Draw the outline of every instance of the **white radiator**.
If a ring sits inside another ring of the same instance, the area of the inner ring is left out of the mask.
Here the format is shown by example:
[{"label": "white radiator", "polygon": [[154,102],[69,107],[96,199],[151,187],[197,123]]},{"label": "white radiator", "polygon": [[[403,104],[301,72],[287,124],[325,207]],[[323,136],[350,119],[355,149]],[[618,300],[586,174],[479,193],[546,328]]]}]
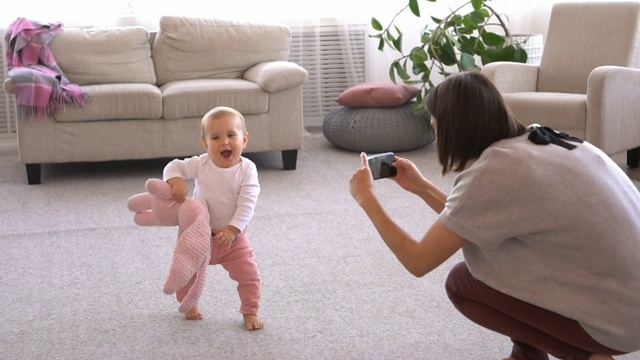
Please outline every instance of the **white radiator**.
[{"label": "white radiator", "polygon": [[366,44],[368,40],[367,25],[363,24],[352,24],[343,26],[335,25],[329,25],[314,27],[292,27],[292,41],[289,59],[306,69],[310,76],[302,87],[303,97],[303,117],[305,126],[321,126],[325,115],[332,109],[338,106],[335,100],[346,88],[365,82],[365,64]]},{"label": "white radiator", "polygon": [[4,30],[0,28],[0,39],[2,54],[0,57],[0,63],[2,71],[2,77],[0,80],[0,139],[7,138],[12,139],[16,139],[16,125],[17,113],[13,95],[7,94],[1,84],[6,78],[7,72],[7,65],[5,60],[6,56],[6,45],[4,42]]}]

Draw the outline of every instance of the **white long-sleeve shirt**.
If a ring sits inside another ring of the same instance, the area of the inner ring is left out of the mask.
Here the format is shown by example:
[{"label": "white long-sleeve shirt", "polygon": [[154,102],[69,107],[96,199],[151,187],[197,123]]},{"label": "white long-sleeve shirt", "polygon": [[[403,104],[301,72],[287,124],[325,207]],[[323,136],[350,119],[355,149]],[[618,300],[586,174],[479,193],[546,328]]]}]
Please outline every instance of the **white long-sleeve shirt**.
[{"label": "white long-sleeve shirt", "polygon": [[253,217],[255,207],[260,190],[256,165],[249,159],[242,157],[240,163],[229,168],[221,168],[215,165],[207,153],[201,155],[188,158],[182,160],[178,159],[173,160],[166,165],[163,172],[164,181],[176,177],[181,177],[185,179],[195,179],[195,187],[193,197],[203,202],[206,206],[210,215],[210,226],[214,229],[219,229],[231,225],[243,232]]}]

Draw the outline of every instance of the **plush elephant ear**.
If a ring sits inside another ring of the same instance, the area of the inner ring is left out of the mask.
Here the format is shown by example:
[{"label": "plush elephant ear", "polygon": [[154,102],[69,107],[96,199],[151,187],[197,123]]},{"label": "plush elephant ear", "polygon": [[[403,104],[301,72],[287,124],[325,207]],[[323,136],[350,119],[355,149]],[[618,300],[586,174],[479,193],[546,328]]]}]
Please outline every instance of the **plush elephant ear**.
[{"label": "plush elephant ear", "polygon": [[152,204],[155,197],[149,193],[145,192],[146,193],[141,193],[131,196],[127,201],[127,208],[131,211],[135,213],[133,218],[135,223],[140,226],[152,226],[157,225],[156,220],[151,210]]},{"label": "plush elephant ear", "polygon": [[148,193],[140,193],[132,196],[127,200],[127,209],[133,212],[138,212],[150,210],[153,197]]},{"label": "plush elephant ear", "polygon": [[145,182],[145,187],[149,193],[161,199],[166,200],[171,199],[171,186],[163,180],[154,178],[150,178]]}]

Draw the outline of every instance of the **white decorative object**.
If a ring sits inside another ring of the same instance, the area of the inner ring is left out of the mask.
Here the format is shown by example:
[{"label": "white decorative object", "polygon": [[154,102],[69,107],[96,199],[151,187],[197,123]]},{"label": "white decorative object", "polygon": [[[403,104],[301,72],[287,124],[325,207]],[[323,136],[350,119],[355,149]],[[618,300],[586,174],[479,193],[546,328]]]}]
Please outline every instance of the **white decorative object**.
[{"label": "white decorative object", "polygon": [[121,9],[118,13],[118,16],[116,20],[116,26],[134,26],[138,25],[138,21],[137,17],[134,12],[134,7],[132,1],[125,1]]}]

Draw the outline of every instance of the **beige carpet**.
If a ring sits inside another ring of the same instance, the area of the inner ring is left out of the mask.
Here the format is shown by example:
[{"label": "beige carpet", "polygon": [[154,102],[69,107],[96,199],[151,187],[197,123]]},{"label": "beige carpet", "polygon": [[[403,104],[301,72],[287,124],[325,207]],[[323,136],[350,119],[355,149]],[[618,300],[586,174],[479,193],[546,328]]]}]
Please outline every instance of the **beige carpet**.
[{"label": "beige carpet", "polygon": [[[461,258],[460,253],[428,276],[417,280],[407,273],[379,239],[370,223],[348,194],[348,178],[359,165],[358,154],[334,148],[317,131],[307,135],[295,171],[281,171],[279,153],[249,154],[258,165],[262,191],[249,232],[262,278],[263,294],[261,315],[266,322],[265,329],[253,333],[243,330],[238,299],[234,284],[220,267],[212,267],[200,304],[206,319],[196,322],[185,321],[177,311],[177,302],[162,292],[175,240],[175,228],[143,228],[135,225],[124,204],[129,196],[142,191],[145,179],[160,176],[166,160],[43,166],[42,185],[28,186],[23,165],[19,164],[15,153],[0,154],[0,304],[0,359],[453,359],[500,359],[510,352],[510,340],[479,327],[457,313],[447,298],[442,284],[450,267]],[[390,212],[410,233],[420,236],[435,217],[421,201],[399,190],[392,180],[380,180],[376,188]],[[452,177],[441,178],[435,157],[434,144],[422,149],[400,154],[417,162],[428,176],[445,189],[449,189]],[[629,355],[619,359],[640,359],[640,355]]]}]

